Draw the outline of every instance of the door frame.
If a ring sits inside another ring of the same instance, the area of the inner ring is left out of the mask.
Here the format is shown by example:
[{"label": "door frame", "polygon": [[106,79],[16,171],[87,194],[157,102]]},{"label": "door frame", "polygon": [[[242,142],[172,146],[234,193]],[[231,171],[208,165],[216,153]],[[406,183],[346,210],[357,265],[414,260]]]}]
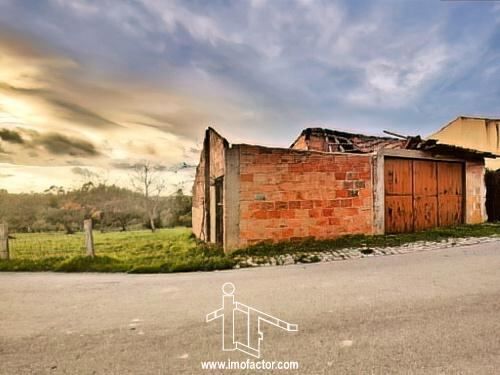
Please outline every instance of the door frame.
[{"label": "door frame", "polygon": [[214,232],[215,239],[215,243],[223,246],[224,240],[224,175],[216,178],[214,182],[215,204],[215,213],[214,217],[215,225],[215,234]]}]

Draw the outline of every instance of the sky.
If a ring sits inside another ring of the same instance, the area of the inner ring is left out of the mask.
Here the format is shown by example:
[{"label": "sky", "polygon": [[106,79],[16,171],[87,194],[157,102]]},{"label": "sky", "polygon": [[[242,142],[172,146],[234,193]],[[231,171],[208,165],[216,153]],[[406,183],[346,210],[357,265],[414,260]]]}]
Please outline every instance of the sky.
[{"label": "sky", "polygon": [[133,165],[146,161],[160,165],[172,190],[182,186],[189,193],[198,160],[205,127],[213,126],[232,143],[254,143],[287,148],[304,127],[318,126],[377,135],[386,129],[404,134],[428,136],[459,115],[500,116],[500,3],[491,1],[383,0],[368,1],[274,0],[185,0],[181,1],[157,0],[0,0],[0,188],[13,192],[43,191],[53,185],[75,188],[90,177],[97,181],[128,186]]}]

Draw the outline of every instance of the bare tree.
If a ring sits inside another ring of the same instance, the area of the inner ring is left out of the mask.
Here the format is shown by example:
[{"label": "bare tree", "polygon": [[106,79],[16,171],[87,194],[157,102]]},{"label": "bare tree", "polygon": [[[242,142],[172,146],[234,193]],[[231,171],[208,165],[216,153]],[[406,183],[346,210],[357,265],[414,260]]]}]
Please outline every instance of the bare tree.
[{"label": "bare tree", "polygon": [[155,232],[156,228],[155,223],[155,219],[158,215],[158,210],[160,203],[162,192],[166,189],[166,184],[161,174],[162,167],[154,165],[150,162],[143,162],[135,166],[132,178],[132,184],[137,192],[139,192],[144,197],[144,207],[149,219],[150,225],[152,232]]}]

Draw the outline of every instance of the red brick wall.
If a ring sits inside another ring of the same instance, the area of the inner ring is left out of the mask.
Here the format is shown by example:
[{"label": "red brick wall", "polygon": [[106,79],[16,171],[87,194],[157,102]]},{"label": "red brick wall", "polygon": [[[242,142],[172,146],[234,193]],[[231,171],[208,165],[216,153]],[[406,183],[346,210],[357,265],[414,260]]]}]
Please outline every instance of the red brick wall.
[{"label": "red brick wall", "polygon": [[372,156],[355,154],[334,154],[297,151],[289,149],[275,149],[256,146],[240,145],[240,246],[267,240],[275,241],[313,237],[322,239],[357,233],[373,234]]}]

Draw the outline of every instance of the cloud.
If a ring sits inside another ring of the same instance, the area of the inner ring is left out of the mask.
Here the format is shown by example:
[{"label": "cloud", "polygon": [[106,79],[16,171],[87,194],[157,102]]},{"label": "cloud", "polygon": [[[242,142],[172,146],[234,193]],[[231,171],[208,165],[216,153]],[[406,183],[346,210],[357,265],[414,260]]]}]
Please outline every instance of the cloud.
[{"label": "cloud", "polygon": [[76,175],[79,176],[83,177],[85,180],[89,180],[98,179],[102,177],[102,173],[98,173],[95,171],[88,168],[80,167],[73,167],[72,169],[71,167],[71,172]]},{"label": "cloud", "polygon": [[34,143],[38,145],[42,145],[46,150],[55,155],[66,155],[74,157],[82,156],[87,157],[92,157],[100,154],[92,143],[81,139],[71,138],[61,134],[53,133],[49,133],[38,136]]},{"label": "cloud", "polygon": [[61,111],[60,116],[64,119],[81,123],[88,126],[95,127],[120,127],[120,125],[114,122],[109,120],[98,114],[80,105],[66,101],[62,99],[57,98],[53,98],[48,100],[57,107]]},{"label": "cloud", "polygon": [[6,142],[18,144],[22,144],[25,142],[24,141],[21,135],[17,131],[6,129],[0,129],[0,139],[1,139]]},{"label": "cloud", "polygon": [[[254,0],[233,2],[165,1],[156,0],[99,2],[54,0],[36,3],[0,0],[0,126],[20,134],[25,143],[1,142],[11,162],[21,165],[39,165],[114,168],[125,177],[128,168],[145,158],[166,165],[197,162],[204,128],[211,125],[232,141],[284,146],[288,144],[302,128],[311,124],[375,133],[387,127],[402,132],[429,132],[462,112],[495,112],[500,94],[494,79],[500,53],[497,5],[482,4],[475,7],[447,2],[420,4],[409,2],[385,2]],[[57,133],[65,139],[53,138],[46,144],[36,143],[37,138]],[[73,33],[66,33],[69,24]]]}]

